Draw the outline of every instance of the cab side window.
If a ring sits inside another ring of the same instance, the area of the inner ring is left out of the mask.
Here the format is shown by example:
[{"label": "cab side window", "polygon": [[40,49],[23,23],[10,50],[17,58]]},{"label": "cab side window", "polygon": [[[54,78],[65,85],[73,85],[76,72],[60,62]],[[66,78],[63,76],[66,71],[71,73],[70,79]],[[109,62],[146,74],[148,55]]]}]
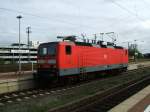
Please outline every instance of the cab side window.
[{"label": "cab side window", "polygon": [[128,54],[128,50],[125,50],[125,55],[127,55]]},{"label": "cab side window", "polygon": [[71,51],[71,47],[72,46],[68,45],[66,46],[65,47],[65,51],[67,55],[71,55],[72,49]]}]

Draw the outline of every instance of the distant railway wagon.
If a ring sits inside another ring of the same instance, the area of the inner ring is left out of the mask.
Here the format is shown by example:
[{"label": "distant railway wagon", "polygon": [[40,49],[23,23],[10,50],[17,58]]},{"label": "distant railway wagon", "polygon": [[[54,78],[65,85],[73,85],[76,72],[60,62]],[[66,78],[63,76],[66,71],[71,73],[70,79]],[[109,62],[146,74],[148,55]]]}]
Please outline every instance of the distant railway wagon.
[{"label": "distant railway wagon", "polygon": [[125,48],[108,44],[106,45],[101,44],[104,42],[100,41],[96,42],[98,43],[89,43],[85,42],[67,41],[63,40],[65,41],[56,42],[52,42],[44,43],[40,44],[39,48],[38,49],[38,56],[37,60],[38,64],[38,68],[37,73],[38,73],[38,77],[43,78],[59,77],[72,76],[79,75],[85,73],[96,72],[101,71],[120,70],[126,70],[128,65],[128,52]]}]

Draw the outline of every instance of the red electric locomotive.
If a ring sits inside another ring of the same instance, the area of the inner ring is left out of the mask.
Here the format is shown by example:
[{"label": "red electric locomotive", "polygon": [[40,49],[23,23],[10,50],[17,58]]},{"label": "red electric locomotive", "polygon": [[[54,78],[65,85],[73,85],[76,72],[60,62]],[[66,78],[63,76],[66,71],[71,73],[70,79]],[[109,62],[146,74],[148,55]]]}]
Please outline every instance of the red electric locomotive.
[{"label": "red electric locomotive", "polygon": [[[118,46],[114,46],[109,44],[104,46],[102,41],[98,41],[97,43],[77,42],[76,42],[74,38],[72,39],[73,36],[69,36],[65,38],[67,39],[65,40],[60,42],[52,42],[44,43],[40,44],[39,48],[38,49],[38,61],[37,59],[38,64],[38,68],[37,72],[38,77],[43,78],[51,79],[51,77],[59,77],[72,76],[79,75],[83,73],[89,73],[91,72],[106,71],[119,69],[124,70],[122,69],[127,69],[128,63],[128,50],[124,48]],[[67,40],[68,38],[70,41]]]}]

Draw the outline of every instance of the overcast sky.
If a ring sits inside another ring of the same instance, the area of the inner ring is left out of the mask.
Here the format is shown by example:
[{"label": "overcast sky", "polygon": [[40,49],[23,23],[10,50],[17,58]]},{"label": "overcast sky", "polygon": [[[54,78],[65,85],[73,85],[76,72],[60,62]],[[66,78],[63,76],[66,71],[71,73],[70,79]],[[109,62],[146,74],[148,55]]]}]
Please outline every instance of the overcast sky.
[{"label": "overcast sky", "polygon": [[21,20],[21,42],[26,43],[27,38],[26,31],[26,26],[31,26],[32,32],[30,36],[32,41],[38,41],[43,42],[52,41],[56,40],[56,35],[79,35],[82,33],[86,34],[89,38],[93,38],[93,34],[97,33],[98,34],[102,32],[114,32],[118,34],[117,41],[123,45],[127,45],[127,43],[121,43],[124,42],[131,41],[133,44],[136,39],[139,47],[142,52],[150,52],[150,10],[150,0],[0,0],[0,44],[15,42],[18,42],[18,21],[16,18],[17,15],[22,15],[23,17]]}]

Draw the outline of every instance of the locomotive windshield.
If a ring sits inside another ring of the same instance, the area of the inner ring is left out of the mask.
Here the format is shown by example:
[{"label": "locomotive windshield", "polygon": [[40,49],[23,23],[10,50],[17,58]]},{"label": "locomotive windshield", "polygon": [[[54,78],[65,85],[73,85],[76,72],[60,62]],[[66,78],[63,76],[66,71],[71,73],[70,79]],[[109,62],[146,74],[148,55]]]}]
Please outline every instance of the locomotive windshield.
[{"label": "locomotive windshield", "polygon": [[39,55],[41,56],[50,55],[54,56],[56,53],[56,44],[50,44],[48,45],[41,45],[39,48]]}]

